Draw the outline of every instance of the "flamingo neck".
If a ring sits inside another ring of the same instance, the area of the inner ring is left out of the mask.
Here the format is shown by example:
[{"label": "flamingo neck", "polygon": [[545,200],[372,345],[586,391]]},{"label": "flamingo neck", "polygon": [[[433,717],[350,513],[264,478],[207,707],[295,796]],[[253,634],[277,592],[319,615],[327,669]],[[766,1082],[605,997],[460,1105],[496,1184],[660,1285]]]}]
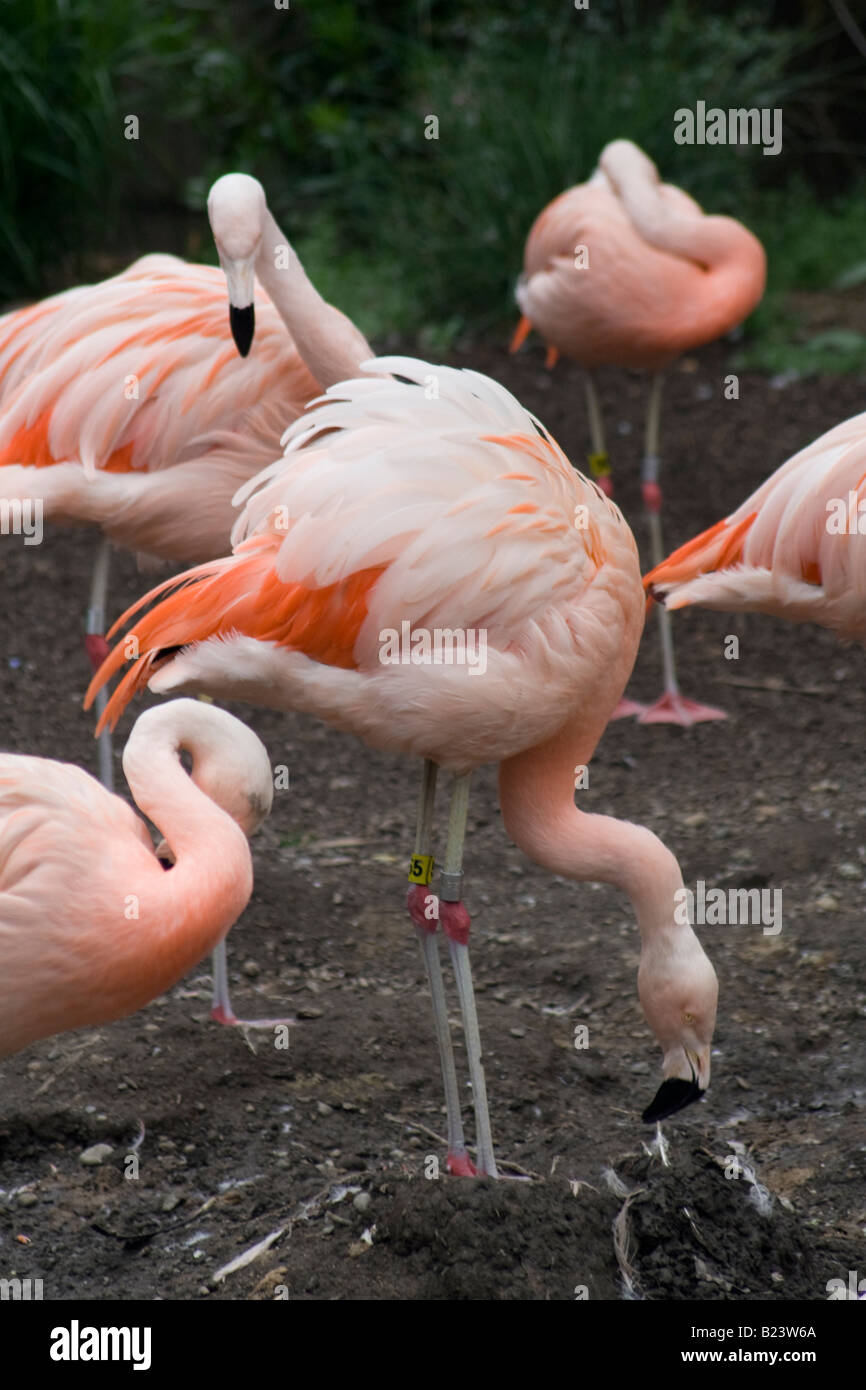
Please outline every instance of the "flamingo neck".
[{"label": "flamingo neck", "polygon": [[195,761],[194,741],[182,739],[165,720],[165,727],[137,738],[135,728],[124,752],[123,769],[137,806],[156,826],[174,852],[175,864],[166,873],[154,857],[154,873],[141,900],[146,907],[149,933],[155,938],[150,956],[156,969],[170,983],[213,949],[241,914],[252,891],[252,861],[245,833],[230,816],[197,787],[178,759],[181,746],[189,749]]},{"label": "flamingo neck", "polygon": [[613,817],[581,812],[574,802],[576,769],[587,766],[604,726],[603,722],[595,728],[564,729],[546,743],[505,761],[500,768],[500,799],[506,830],[513,842],[531,858],[550,871],[576,881],[601,881],[623,890],[633,903],[644,949],[673,933],[692,932],[689,925],[675,926],[675,893],[684,886],[676,858],[649,829]]},{"label": "flamingo neck", "polygon": [[375,355],[367,340],[345,315],[324,300],[308,277],[293,247],[268,210],[256,264],[256,274],[287,327],[304,362],[323,388],[360,375],[360,365]]},{"label": "flamingo neck", "polygon": [[761,300],[766,282],[766,257],[761,243],[744,227],[734,219],[720,216],[711,216],[691,222],[684,218],[676,231],[680,252],[702,266],[705,272],[700,293],[685,307],[686,323],[683,330],[699,344],[727,333],[750,314]]}]

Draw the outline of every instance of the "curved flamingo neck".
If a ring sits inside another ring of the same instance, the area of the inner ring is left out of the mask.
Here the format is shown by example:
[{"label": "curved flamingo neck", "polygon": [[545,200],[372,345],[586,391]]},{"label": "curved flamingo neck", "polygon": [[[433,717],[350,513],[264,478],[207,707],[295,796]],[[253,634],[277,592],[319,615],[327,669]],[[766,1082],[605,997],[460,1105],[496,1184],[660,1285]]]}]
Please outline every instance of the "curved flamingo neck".
[{"label": "curved flamingo neck", "polygon": [[747,318],[761,300],[766,282],[766,257],[761,243],[744,227],[734,219],[714,216],[694,220],[680,218],[668,237],[671,250],[696,262],[704,271],[697,293],[684,303],[682,330],[684,338],[698,345],[723,335]]},{"label": "curved flamingo neck", "polygon": [[693,264],[702,274],[684,303],[681,336],[697,345],[727,332],[749,314],[761,298],[766,282],[766,257],[760,241],[739,222],[726,216],[704,215],[696,204],[682,192],[661,184],[658,172],[646,155],[628,141],[614,141],[602,153],[600,165],[638,236],[655,249]]},{"label": "curved flamingo neck", "polygon": [[255,268],[257,276],[286,325],[304,362],[323,388],[360,375],[360,365],[375,355],[367,340],[345,315],[324,300],[308,277],[297,254],[268,210]]},{"label": "curved flamingo neck", "polygon": [[150,931],[158,937],[160,968],[172,979],[207,954],[243,912],[252,890],[252,863],[246,836],[230,815],[199,790],[178,759],[181,747],[189,749],[195,763],[195,739],[172,727],[168,705],[160,728],[138,735],[134,729],[124,751],[123,770],[138,808],[154,823],[172,849],[176,863],[165,873],[154,858],[155,875],[146,888]]},{"label": "curved flamingo neck", "polygon": [[507,833],[517,846],[542,867],[573,880],[606,882],[625,891],[633,904],[644,947],[675,927],[675,892],[683,887],[682,875],[676,858],[649,829],[613,817],[581,812],[574,803],[575,768],[587,766],[604,726],[602,722],[598,727],[566,728],[542,745],[505,761],[500,768],[500,800]]}]

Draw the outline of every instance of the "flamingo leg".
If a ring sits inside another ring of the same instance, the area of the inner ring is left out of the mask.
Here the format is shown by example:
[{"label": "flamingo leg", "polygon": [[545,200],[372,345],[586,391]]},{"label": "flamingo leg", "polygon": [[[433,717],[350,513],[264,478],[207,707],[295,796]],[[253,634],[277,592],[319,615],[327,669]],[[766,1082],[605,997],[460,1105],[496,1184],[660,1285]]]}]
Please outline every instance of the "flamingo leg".
[{"label": "flamingo leg", "polygon": [[467,819],[470,775],[455,777],[453,786],[444,866],[440,878],[440,921],[447,937],[458,991],[476,1120],[477,1169],[479,1174],[497,1178],[498,1173],[493,1149],[485,1077],[482,1062],[482,1051],[469,956],[468,942],[470,927],[469,915],[461,899],[463,849]]},{"label": "flamingo leg", "polygon": [[[696,723],[727,718],[723,710],[698,703],[683,696],[677,683],[671,616],[663,605],[656,604],[663,661],[664,693],[656,702],[638,714],[638,723],[674,723],[687,727]],[[661,521],[662,493],[658,481],[660,463],[659,454],[659,432],[661,401],[662,372],[656,372],[653,377],[647,414],[644,457],[642,473],[642,491],[650,538],[651,559],[653,567],[661,563],[665,555]]]},{"label": "flamingo leg", "polygon": [[[111,552],[110,542],[103,536],[97,549],[92,578],[90,597],[86,618],[85,647],[94,672],[98,670],[109,650],[105,639],[106,615],[105,611]],[[103,786],[110,792],[114,792],[112,737],[110,729],[106,728],[98,737],[98,755],[99,777]],[[96,697],[94,708],[97,720],[101,717],[107,703],[107,690],[102,688]]]},{"label": "flamingo leg", "polygon": [[[601,407],[594,376],[590,370],[585,369],[584,378],[591,444],[591,451],[587,457],[590,473],[594,480],[606,495],[612,498],[614,494],[613,482],[605,440]],[[642,715],[646,707],[623,696],[611,716],[612,720]]]},{"label": "flamingo leg", "polygon": [[591,442],[591,451],[587,458],[591,476],[606,495],[613,497],[613,481],[604,436],[602,412],[594,377],[588,368],[584,374],[585,390]]},{"label": "flamingo leg", "polygon": [[[434,908],[432,919],[427,913],[435,902],[428,886],[412,882],[409,891],[409,911],[417,930],[433,1005],[434,1025],[440,1058],[446,1105],[448,1146],[447,1169],[457,1176],[472,1176],[476,1171],[467,1151],[460,1109],[458,1084],[442,974],[437,932],[438,918]],[[414,859],[429,857],[432,840],[432,825],[438,765],[425,759],[416,830]]]},{"label": "flamingo leg", "polygon": [[[597,389],[592,372],[587,368],[584,373],[585,390],[592,451],[587,457],[590,473],[594,480],[607,496],[613,497],[613,482],[605,442],[602,413]],[[646,707],[623,696],[610,718],[617,719],[641,715]]]},{"label": "flamingo leg", "polygon": [[292,1017],[256,1019],[241,1019],[236,1016],[231,1000],[228,979],[226,941],[224,937],[213,950],[212,958],[213,993],[211,1011],[212,1020],[226,1026],[237,1026],[247,1029],[272,1030],[278,1027],[296,1027],[297,1020]]}]

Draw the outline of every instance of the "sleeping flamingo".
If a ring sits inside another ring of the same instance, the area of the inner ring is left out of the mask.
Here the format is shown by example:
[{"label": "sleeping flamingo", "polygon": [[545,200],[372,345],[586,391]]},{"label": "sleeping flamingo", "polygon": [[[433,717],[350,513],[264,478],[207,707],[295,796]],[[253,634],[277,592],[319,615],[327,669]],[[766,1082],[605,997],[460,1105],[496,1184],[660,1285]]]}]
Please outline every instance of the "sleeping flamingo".
[{"label": "sleeping flamingo", "polygon": [[[144,823],[126,803],[76,766],[35,757],[0,753],[0,1057],[39,1039],[86,1025],[106,1023],[134,1012],[169,988],[221,940],[245,908],[253,888],[252,863],[247,839],[269,812],[273,789],[269,759],[259,739],[240,720],[213,706],[184,698],[147,710],[137,720],[124,750],[123,768],[137,804],[165,835],[176,862],[165,872]],[[183,750],[193,759],[189,776],[179,758]]]},{"label": "sleeping flamingo", "polygon": [[[707,216],[683,190],[661,183],[654,163],[632,142],[618,139],[605,147],[590,181],[564,192],[542,211],[529,233],[516,296],[523,316],[511,344],[515,352],[533,327],[547,341],[550,365],[561,351],[584,367],[592,441],[591,468],[607,491],[610,485],[600,406],[591,372],[602,364],[638,368],[653,372],[646,424],[641,490],[649,527],[653,565],[664,557],[661,526],[662,493],[659,484],[659,426],[662,372],[677,357],[730,331],[752,312],[762,297],[766,278],[766,258],[760,242],[739,222],[724,216]],[[725,717],[723,712],[682,697],[677,682],[669,617],[659,608],[665,689],[661,698],[648,708],[625,701],[617,714],[637,713],[641,723],[673,722],[683,725]]]},{"label": "sleeping flamingo", "polygon": [[[226,553],[235,516],[231,500],[237,489],[276,456],[284,428],[322,388],[352,373],[373,354],[362,334],[338,310],[325,303],[308,280],[294,251],[269,218],[263,187],[248,175],[230,174],[215,182],[207,206],[223,271],[161,255],[145,256],[119,275],[94,286],[76,288],[0,318],[0,497],[38,510],[47,522],[95,524],[105,538],[97,554],[87,623],[88,647],[96,668],[107,650],[103,639],[110,542],[175,565],[197,563]],[[261,293],[255,356],[238,356],[249,348],[251,310],[242,310],[230,327],[225,310],[226,279],[232,293],[251,293],[255,269],[264,287],[281,293],[279,310]],[[100,747],[100,776],[112,788],[112,753],[106,739]],[[289,267],[284,273],[273,270],[277,237]]]},{"label": "sleeping flamingo", "polygon": [[[472,1172],[464,1140],[436,934],[441,923],[455,970],[476,1114],[478,1172],[496,1175],[468,950],[470,921],[460,893],[470,773],[482,763],[498,762],[505,829],[519,847],[553,873],[620,885],[635,905],[642,943],[638,988],[645,1015],[663,1050],[663,1081],[644,1119],[671,1115],[707,1088],[717,995],[716,975],[689,923],[677,923],[674,902],[683,881],[675,858],[648,829],[575,808],[574,768],[588,761],[630,674],[640,639],[645,609],[633,536],[616,506],[572,466],[542,426],[501,387],[484,376],[401,357],[368,363],[369,377],[340,384],[287,431],[285,456],[244,487],[232,555],[189,571],[152,591],[121,618],[132,626],[90,684],[88,703],[135,652],[102,717],[115,722],[137,689],[201,691],[275,708],[312,712],[373,746],[426,760],[408,897],[427,967],[446,1095],[449,1168],[458,1174]],[[430,892],[432,821],[436,773],[441,766],[455,775],[439,891]]]},{"label": "sleeping flamingo", "polygon": [[801,622],[813,622],[832,630],[844,641],[866,642],[866,412],[837,425],[787,461],[728,517],[678,549],[646,575],[645,586],[668,610],[694,605],[726,611],[759,611]]}]

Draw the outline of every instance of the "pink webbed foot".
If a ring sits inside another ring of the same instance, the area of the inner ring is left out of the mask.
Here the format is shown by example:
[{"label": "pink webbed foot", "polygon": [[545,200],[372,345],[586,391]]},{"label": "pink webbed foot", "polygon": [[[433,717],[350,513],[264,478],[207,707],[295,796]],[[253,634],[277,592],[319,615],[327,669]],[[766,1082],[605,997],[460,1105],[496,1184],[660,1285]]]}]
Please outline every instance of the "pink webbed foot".
[{"label": "pink webbed foot", "polygon": [[646,711],[647,706],[624,697],[620,699],[610,718],[611,721],[625,718],[634,717],[638,718]]},{"label": "pink webbed foot", "polygon": [[638,722],[644,724],[655,724],[666,723],[689,727],[697,723],[727,719],[727,713],[720,709],[702,704],[682,696],[678,691],[666,691],[658,700],[644,710],[638,717]]},{"label": "pink webbed foot", "polygon": [[463,1153],[449,1152],[446,1162],[447,1171],[453,1176],[464,1177],[474,1177],[478,1176],[477,1170],[467,1152],[463,1151]]},{"label": "pink webbed foot", "polygon": [[290,1017],[267,1019],[242,1019],[237,1017],[231,1007],[227,1008],[221,1005],[215,1005],[211,1010],[211,1019],[224,1026],[228,1026],[270,1031],[278,1027],[292,1027],[297,1026],[297,1019]]}]

